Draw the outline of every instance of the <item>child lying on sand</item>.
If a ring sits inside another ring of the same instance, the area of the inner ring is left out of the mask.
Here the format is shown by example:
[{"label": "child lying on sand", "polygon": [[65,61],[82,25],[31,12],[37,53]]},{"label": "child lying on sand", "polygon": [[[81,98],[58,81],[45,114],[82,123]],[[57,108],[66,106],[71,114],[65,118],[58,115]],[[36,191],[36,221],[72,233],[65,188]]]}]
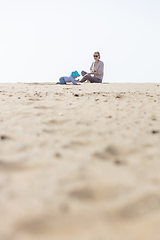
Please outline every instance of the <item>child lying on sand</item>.
[{"label": "child lying on sand", "polygon": [[75,80],[76,78],[80,76],[80,74],[76,71],[75,71],[71,73],[71,76],[67,77],[62,77],[58,80],[60,81],[56,83],[59,84],[66,84],[66,82],[71,82],[76,85],[78,85],[80,84],[77,84],[77,80]]}]

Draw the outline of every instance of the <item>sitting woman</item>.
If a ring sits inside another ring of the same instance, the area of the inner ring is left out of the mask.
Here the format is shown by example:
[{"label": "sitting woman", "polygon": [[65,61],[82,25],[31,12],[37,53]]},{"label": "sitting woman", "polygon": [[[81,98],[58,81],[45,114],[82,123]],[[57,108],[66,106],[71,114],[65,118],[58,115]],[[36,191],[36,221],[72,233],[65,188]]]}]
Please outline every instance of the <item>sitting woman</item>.
[{"label": "sitting woman", "polygon": [[84,81],[88,80],[92,83],[102,83],[104,67],[104,63],[100,60],[100,55],[99,51],[95,51],[93,56],[95,61],[92,64],[90,68],[90,73],[88,73],[84,71],[81,72],[81,73],[83,77],[79,82],[86,82]]}]

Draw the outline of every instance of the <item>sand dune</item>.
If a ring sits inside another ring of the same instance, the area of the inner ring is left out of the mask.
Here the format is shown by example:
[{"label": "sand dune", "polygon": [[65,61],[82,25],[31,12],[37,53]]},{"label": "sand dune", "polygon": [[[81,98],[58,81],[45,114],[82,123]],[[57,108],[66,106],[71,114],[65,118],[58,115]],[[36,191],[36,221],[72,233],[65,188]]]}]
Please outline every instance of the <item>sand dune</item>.
[{"label": "sand dune", "polygon": [[57,85],[49,83],[39,83],[26,84],[19,83],[15,84],[0,84],[0,214],[0,240],[33,240],[37,239],[48,240],[52,239],[61,240],[141,240],[160,239],[159,223],[160,219],[160,147],[160,84],[149,83],[145,84],[90,84],[86,83],[79,85]]}]

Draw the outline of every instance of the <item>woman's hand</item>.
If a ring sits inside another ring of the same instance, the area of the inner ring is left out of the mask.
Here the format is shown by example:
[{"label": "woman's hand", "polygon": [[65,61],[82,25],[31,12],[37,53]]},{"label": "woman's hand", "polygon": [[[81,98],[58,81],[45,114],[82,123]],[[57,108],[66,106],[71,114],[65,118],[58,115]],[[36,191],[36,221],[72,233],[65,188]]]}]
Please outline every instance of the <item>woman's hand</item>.
[{"label": "woman's hand", "polygon": [[95,74],[94,73],[94,71],[89,72],[91,73],[87,73],[87,75]]}]

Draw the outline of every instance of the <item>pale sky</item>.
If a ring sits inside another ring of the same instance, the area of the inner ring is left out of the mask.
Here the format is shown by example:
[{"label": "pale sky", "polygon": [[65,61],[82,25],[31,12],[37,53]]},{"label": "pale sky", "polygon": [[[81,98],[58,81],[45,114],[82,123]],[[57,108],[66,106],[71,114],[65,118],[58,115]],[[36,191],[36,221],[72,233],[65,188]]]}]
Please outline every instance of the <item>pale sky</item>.
[{"label": "pale sky", "polygon": [[160,82],[160,0],[154,0],[65,0],[0,0],[0,82],[56,82],[62,76],[69,76],[71,72],[76,70],[80,72],[83,70],[88,71],[93,60],[93,55],[94,51],[99,50],[101,54],[101,59],[105,65],[103,82],[115,83],[126,82]]}]

